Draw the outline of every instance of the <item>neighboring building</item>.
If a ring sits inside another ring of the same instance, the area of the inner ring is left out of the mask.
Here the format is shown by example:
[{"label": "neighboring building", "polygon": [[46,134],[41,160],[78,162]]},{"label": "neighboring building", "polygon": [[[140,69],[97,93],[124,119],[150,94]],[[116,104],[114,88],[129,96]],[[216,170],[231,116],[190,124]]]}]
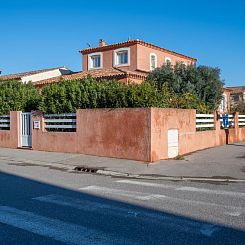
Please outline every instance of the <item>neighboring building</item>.
[{"label": "neighboring building", "polygon": [[98,80],[106,79],[110,80],[115,79],[127,84],[130,81],[136,83],[140,83],[145,80],[149,72],[160,66],[167,61],[173,64],[179,61],[188,64],[196,64],[197,59],[185,55],[139,40],[129,40],[125,42],[107,45],[103,40],[100,40],[98,47],[85,49],[80,51],[82,55],[82,72],[75,73],[70,75],[66,75],[37,82],[35,86],[41,87],[48,83],[58,82],[62,78],[66,80],[79,79],[90,75]]},{"label": "neighboring building", "polygon": [[234,105],[238,104],[240,102],[244,102],[245,104],[245,86],[238,86],[236,87],[229,87],[229,88],[231,91],[231,104]]},{"label": "neighboring building", "polygon": [[219,107],[219,112],[222,113],[230,113],[231,111],[231,95],[230,97],[232,90],[228,88],[223,88],[223,94],[220,106]]},{"label": "neighboring building", "polygon": [[39,81],[52,78],[59,77],[63,75],[71,74],[72,72],[72,71],[64,67],[57,67],[59,68],[55,68],[40,70],[33,71],[20,73],[14,74],[4,75],[0,75],[0,80],[11,80],[13,79],[20,80],[24,83],[26,83],[30,81],[34,83]]}]

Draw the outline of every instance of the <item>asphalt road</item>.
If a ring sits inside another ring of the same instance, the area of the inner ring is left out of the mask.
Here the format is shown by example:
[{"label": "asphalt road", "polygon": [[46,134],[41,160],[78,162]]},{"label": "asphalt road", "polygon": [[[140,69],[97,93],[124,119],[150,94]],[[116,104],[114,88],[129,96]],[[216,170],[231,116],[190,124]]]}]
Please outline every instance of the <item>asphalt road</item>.
[{"label": "asphalt road", "polygon": [[23,164],[13,164],[6,161],[1,161],[0,170],[0,244],[16,244],[20,245],[37,244],[182,244],[245,244],[245,183],[224,184],[220,185],[210,183],[188,182],[146,181],[146,180],[115,178],[82,173],[73,173],[37,166],[23,166]]}]

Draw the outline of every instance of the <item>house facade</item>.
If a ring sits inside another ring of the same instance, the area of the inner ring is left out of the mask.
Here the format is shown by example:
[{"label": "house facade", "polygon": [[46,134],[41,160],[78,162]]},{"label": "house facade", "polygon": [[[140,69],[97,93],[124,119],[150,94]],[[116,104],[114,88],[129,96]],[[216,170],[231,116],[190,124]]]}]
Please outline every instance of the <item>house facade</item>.
[{"label": "house facade", "polygon": [[50,83],[57,82],[61,79],[68,80],[81,79],[89,75],[98,80],[108,79],[109,80],[117,80],[124,83],[132,82],[136,83],[140,83],[144,81],[149,73],[151,71],[160,66],[166,62],[171,62],[173,65],[177,62],[182,62],[185,64],[191,64],[195,65],[197,59],[190,57],[186,55],[157,46],[137,39],[138,40],[131,40],[114,44],[106,44],[104,40],[100,40],[98,47],[84,49],[79,51],[82,55],[82,71],[75,73],[58,77],[43,80],[34,84],[40,88],[46,84]]},{"label": "house facade", "polygon": [[[160,66],[166,62],[171,62],[173,65],[177,62],[182,62],[185,64],[195,64],[197,60],[196,59],[155,45],[139,40],[129,40],[125,42],[107,45],[104,40],[100,40],[98,47],[84,49],[79,52],[82,54],[82,70],[85,72],[96,70],[117,69],[126,73],[130,74],[141,75],[138,79],[131,77],[131,81],[138,83],[142,82],[149,72]],[[128,82],[126,78],[124,82]]]},{"label": "house facade", "polygon": [[234,105],[235,105],[242,102],[245,103],[245,86],[239,86],[235,87],[229,87],[229,88],[231,91],[231,104]]},{"label": "house facade", "polygon": [[230,113],[231,111],[231,94],[232,90],[228,88],[223,88],[223,93],[220,105],[218,109],[219,112],[222,113]]}]

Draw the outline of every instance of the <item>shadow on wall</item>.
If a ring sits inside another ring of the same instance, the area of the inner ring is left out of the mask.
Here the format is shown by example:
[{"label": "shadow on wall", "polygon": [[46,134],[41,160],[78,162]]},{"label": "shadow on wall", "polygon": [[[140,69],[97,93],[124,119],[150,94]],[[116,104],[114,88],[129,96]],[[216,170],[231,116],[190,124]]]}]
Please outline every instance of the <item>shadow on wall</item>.
[{"label": "shadow on wall", "polygon": [[24,178],[4,173],[0,173],[0,179],[1,183],[0,192],[0,228],[0,244],[18,244],[39,244],[60,244],[60,242],[68,244],[169,244],[237,244],[244,244],[245,234],[243,231],[214,224],[175,215],[170,213],[157,211],[126,203],[70,190]]}]

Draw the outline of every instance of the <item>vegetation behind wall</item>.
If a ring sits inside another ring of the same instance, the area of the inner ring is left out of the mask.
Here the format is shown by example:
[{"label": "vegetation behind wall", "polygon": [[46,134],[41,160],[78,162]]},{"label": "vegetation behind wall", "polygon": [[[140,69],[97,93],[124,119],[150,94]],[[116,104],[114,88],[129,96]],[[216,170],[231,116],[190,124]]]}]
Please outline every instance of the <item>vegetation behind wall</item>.
[{"label": "vegetation behind wall", "polygon": [[232,112],[239,112],[239,114],[245,114],[245,101],[240,101],[240,102],[235,104],[235,105],[232,106]]},{"label": "vegetation behind wall", "polygon": [[183,94],[189,93],[204,103],[213,111],[219,107],[222,97],[224,84],[220,77],[220,69],[204,66],[200,66],[186,65],[183,63],[177,63],[173,66],[171,63],[168,62],[162,65],[162,67],[158,68],[153,71],[148,75],[147,80],[153,85],[157,86],[160,91],[162,87],[165,84],[175,93],[181,96]]},{"label": "vegetation behind wall", "polygon": [[41,101],[41,97],[39,91],[35,89],[31,83],[25,84],[21,82],[13,80],[9,80],[9,81],[0,82],[0,115],[4,115],[9,113],[11,111],[27,111],[35,110],[39,105]]},{"label": "vegetation behind wall", "polygon": [[192,94],[188,91],[179,91],[178,93],[171,88],[168,82],[162,83],[160,87],[153,83],[146,81],[141,84],[124,84],[117,81],[97,81],[91,77],[87,77],[82,80],[66,81],[46,85],[40,93],[31,83],[25,84],[19,81],[5,81],[0,83],[0,115],[6,114],[10,111],[15,111],[19,110],[24,111],[39,110],[45,113],[67,113],[74,112],[80,108],[145,108],[149,107],[168,108],[173,108],[196,109],[198,113],[208,113],[212,112],[212,107],[203,101],[197,96]]}]

